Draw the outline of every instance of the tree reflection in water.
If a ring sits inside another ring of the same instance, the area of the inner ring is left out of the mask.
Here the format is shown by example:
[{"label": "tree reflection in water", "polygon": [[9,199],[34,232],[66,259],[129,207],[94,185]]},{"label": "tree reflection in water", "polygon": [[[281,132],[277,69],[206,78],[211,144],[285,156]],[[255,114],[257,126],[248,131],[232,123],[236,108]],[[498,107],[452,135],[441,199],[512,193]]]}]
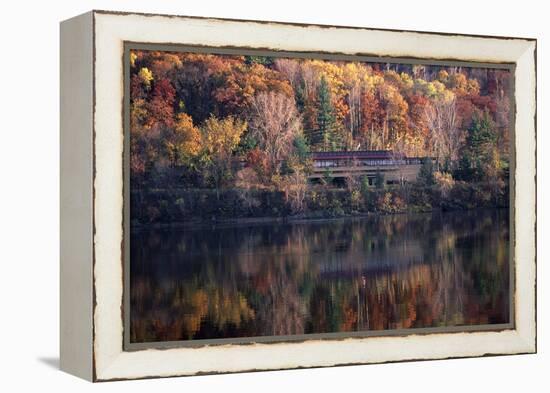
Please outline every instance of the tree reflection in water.
[{"label": "tree reflection in water", "polygon": [[131,320],[131,342],[143,342],[300,334],[507,323],[509,319],[509,222],[507,209],[469,212],[383,216],[298,223],[224,227],[189,230],[152,230],[133,233],[131,239],[131,279],[130,286]]}]

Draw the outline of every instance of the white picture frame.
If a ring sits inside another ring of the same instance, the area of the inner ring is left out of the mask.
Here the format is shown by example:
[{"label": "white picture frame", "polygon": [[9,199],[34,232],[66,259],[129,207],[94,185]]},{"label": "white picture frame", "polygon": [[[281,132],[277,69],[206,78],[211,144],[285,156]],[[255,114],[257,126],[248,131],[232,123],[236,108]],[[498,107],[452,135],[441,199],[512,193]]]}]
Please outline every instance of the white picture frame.
[{"label": "white picture frame", "polygon": [[[178,16],[92,11],[61,23],[61,369],[90,381],[99,381],[313,367],[528,353],[536,351],[536,39],[493,37],[250,21],[227,20]],[[124,161],[124,63],[124,47],[127,42],[213,47],[258,48],[266,50],[388,57],[513,64],[515,68],[515,134],[513,139],[516,165],[512,193],[513,202],[514,318],[513,328],[503,330],[420,334],[385,337],[352,337],[328,340],[312,339],[301,342],[258,343],[124,351],[124,224]]]}]

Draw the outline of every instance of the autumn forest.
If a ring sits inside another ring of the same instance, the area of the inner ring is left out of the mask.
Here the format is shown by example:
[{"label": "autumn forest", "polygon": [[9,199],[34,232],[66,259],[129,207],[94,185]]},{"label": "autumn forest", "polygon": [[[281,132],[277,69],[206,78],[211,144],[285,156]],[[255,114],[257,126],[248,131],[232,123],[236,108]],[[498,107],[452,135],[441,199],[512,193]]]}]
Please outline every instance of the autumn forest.
[{"label": "autumn forest", "polygon": [[[181,52],[131,51],[130,56],[130,166],[136,224],[169,223],[194,220],[273,216],[337,216],[375,212],[429,211],[434,208],[451,209],[507,205],[508,191],[510,119],[511,109],[510,72],[506,69],[360,62],[254,56],[236,56]],[[413,157],[421,159],[422,165],[414,181],[401,179],[389,187],[382,171],[368,182],[367,176],[351,175],[336,177],[330,167],[315,181],[311,181],[313,152],[388,151],[394,157]]]}]

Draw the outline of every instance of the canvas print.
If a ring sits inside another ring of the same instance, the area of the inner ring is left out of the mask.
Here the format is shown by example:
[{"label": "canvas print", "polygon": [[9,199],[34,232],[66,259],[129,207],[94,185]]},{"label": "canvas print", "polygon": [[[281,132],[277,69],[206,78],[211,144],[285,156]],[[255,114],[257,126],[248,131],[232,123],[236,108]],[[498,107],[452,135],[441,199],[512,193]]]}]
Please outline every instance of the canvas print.
[{"label": "canvas print", "polygon": [[127,57],[126,112],[128,212],[126,226],[129,236],[126,333],[131,344],[249,341],[321,338],[509,328],[513,320],[510,210],[511,136],[513,132],[513,69],[507,66],[281,54],[260,54],[187,49],[151,49],[130,49]]}]

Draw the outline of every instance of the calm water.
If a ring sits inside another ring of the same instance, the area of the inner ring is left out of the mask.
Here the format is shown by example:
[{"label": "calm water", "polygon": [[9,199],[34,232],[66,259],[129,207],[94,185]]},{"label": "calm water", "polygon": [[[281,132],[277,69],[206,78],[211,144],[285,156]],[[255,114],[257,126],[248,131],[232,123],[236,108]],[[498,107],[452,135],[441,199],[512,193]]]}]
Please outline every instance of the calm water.
[{"label": "calm water", "polygon": [[130,285],[131,319],[131,342],[141,342],[300,334],[505,323],[509,322],[509,222],[507,209],[463,212],[405,215],[332,220],[289,224],[247,225],[191,230],[155,230],[133,233],[131,239],[131,281]]}]

